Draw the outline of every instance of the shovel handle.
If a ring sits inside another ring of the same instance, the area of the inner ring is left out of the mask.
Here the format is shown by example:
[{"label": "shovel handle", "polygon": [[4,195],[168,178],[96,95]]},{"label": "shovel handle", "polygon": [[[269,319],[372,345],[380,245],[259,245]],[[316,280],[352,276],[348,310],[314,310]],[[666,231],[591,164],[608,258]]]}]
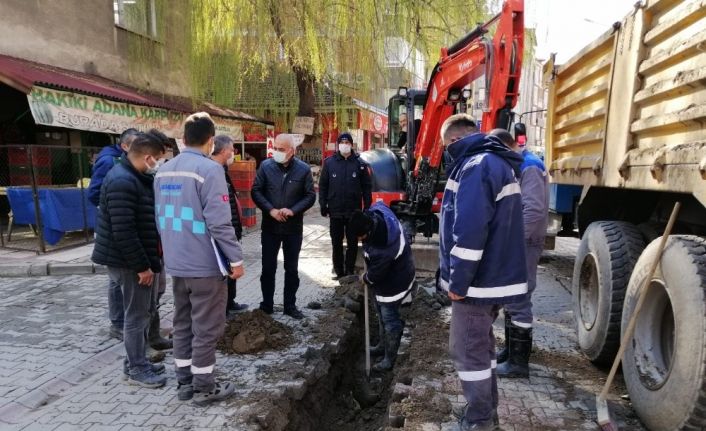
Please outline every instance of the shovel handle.
[{"label": "shovel handle", "polygon": [[631,316],[617,354],[613,362],[609,375],[599,396],[599,399],[605,400],[607,396],[618,368],[623,356],[628,343],[633,336],[636,324],[636,319],[644,303],[649,285],[659,264],[669,236],[671,232],[681,206],[680,202],[676,202],[673,209],[666,227],[660,241],[657,252],[651,265],[648,277],[644,279],[644,283],[641,287],[639,294],[638,301]]}]

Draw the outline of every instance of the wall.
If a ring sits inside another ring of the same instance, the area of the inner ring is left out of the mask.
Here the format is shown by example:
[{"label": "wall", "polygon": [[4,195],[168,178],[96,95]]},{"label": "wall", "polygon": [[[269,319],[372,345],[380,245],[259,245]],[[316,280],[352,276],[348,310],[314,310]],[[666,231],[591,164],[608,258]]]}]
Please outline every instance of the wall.
[{"label": "wall", "polygon": [[[0,54],[21,58],[76,71],[97,75],[129,85],[171,95],[188,96],[190,92],[185,73],[172,67],[166,67],[164,45],[160,42],[150,40],[114,25],[113,0],[3,0],[0,16]],[[128,48],[131,38],[143,39],[154,48],[154,62],[145,70],[138,71],[127,64]],[[180,7],[168,7],[172,19],[179,13]]]}]

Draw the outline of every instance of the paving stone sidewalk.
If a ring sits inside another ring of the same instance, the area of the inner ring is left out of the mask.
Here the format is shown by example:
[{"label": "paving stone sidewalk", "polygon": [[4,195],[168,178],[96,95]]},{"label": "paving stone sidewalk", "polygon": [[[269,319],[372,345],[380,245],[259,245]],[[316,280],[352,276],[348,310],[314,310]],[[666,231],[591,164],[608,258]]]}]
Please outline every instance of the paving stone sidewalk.
[{"label": "paving stone sidewalk", "polygon": [[[538,286],[533,298],[535,318],[534,327],[534,348],[529,379],[498,379],[499,403],[498,412],[503,431],[586,430],[598,430],[595,409],[595,396],[602,388],[607,372],[592,365],[577,349],[570,290],[573,261],[579,240],[571,238],[558,238],[556,250],[545,252],[538,273]],[[452,361],[444,354],[437,369],[444,369],[441,376],[436,373],[419,373],[406,382],[398,382],[392,398],[399,401],[391,405],[390,414],[394,419],[405,411],[405,403],[419,402],[418,398],[430,393],[443,395],[458,412],[466,403]],[[611,394],[611,410],[622,429],[644,430],[627,401],[620,398],[625,389],[619,376]],[[450,413],[443,421],[431,422],[421,419],[405,420],[404,430],[425,431],[458,431],[457,419]],[[444,333],[448,335],[448,323],[450,319],[450,307],[438,311],[437,317],[445,322]],[[494,326],[496,337],[504,339],[503,317],[501,313]],[[425,341],[415,338],[412,330],[412,344]],[[449,349],[447,341],[440,349],[445,352]]]},{"label": "paving stone sidewalk", "polygon": [[[107,300],[106,296],[107,277],[102,274],[1,279],[0,286],[0,400],[0,430],[156,429],[260,429],[282,418],[270,416],[270,412],[287,415],[287,411],[279,412],[273,405],[284,396],[294,399],[303,395],[307,376],[323,372],[321,361],[311,361],[312,348],[315,356],[336,349],[343,330],[351,324],[343,319],[340,328],[326,328],[335,335],[331,340],[321,336],[317,321],[331,310],[303,310],[307,318],[300,323],[277,312],[273,317],[294,329],[293,342],[286,350],[249,355],[218,356],[217,371],[221,377],[235,381],[238,395],[231,401],[203,408],[176,400],[175,381],[171,354],[166,359],[168,383],[165,388],[154,390],[130,386],[122,381],[121,363],[124,352],[123,345],[108,337]],[[327,220],[314,216],[308,216],[300,265],[301,286],[298,295],[298,304],[302,307],[310,301],[326,299],[332,295],[334,283],[331,279],[330,248]],[[260,265],[260,234],[255,232],[246,235],[243,241],[246,256],[245,275],[238,283],[238,301],[256,308],[261,298],[259,285]],[[168,288],[162,306],[163,326],[171,326],[172,294]],[[281,265],[277,273],[276,303],[281,304],[283,271]]]}]

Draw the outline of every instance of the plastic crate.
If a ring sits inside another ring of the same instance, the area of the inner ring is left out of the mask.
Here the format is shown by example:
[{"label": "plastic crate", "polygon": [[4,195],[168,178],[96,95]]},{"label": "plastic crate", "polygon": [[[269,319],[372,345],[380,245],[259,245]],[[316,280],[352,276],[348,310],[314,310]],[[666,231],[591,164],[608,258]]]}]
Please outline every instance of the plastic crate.
[{"label": "plastic crate", "polygon": [[257,222],[256,217],[255,215],[251,216],[243,217],[242,223],[244,227],[250,227],[255,226]]},{"label": "plastic crate", "polygon": [[233,183],[234,188],[238,191],[250,191],[254,182],[255,178],[255,171],[229,171],[230,176]]},{"label": "plastic crate", "polygon": [[250,190],[239,190],[237,191],[236,192],[236,197],[237,197],[239,201],[245,199],[252,199],[251,193]]},{"label": "plastic crate", "polygon": [[237,198],[239,203],[240,203],[241,208],[246,209],[253,209],[256,207],[253,200],[249,198]]},{"label": "plastic crate", "polygon": [[229,166],[229,171],[234,172],[242,171],[251,172],[255,173],[256,169],[256,163],[253,159],[248,161],[236,161]]}]

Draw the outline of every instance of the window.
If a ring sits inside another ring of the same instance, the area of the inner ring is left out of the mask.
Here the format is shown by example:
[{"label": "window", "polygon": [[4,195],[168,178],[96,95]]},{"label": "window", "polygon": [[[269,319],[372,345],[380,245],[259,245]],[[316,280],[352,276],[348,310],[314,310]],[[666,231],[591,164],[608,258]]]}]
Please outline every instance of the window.
[{"label": "window", "polygon": [[154,0],[114,0],[114,24],[133,32],[150,37],[157,37],[156,9]]}]

